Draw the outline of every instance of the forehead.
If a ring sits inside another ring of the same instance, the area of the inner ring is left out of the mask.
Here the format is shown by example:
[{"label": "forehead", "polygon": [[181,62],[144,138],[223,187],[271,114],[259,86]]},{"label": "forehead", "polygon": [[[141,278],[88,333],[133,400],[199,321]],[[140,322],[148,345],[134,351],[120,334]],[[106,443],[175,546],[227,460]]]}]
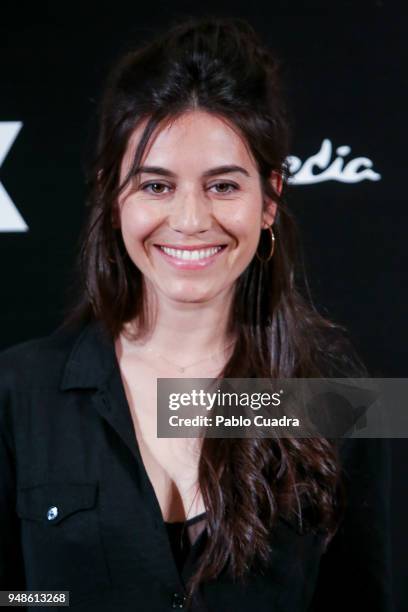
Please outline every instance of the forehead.
[{"label": "forehead", "polygon": [[[207,166],[212,166],[235,163],[244,164],[248,167],[255,167],[255,161],[245,139],[240,133],[238,128],[224,118],[204,111],[195,110],[186,112],[175,118],[170,118],[158,125],[151,137],[144,151],[141,163],[148,161],[155,164],[174,168],[178,165],[185,167],[194,165]],[[137,147],[147,122],[145,119],[134,131],[129,139],[123,162],[127,167],[132,161]]]}]

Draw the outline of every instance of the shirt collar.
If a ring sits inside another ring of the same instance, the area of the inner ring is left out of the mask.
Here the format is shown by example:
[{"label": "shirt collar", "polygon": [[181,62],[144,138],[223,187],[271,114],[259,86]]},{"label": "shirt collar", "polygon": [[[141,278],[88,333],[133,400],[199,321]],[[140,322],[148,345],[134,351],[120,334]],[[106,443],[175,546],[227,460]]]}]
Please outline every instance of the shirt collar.
[{"label": "shirt collar", "polygon": [[71,350],[64,368],[60,386],[61,391],[76,388],[97,388],[103,386],[117,364],[117,360],[114,345],[114,341],[101,321],[97,320],[93,320],[85,325],[81,330]]}]

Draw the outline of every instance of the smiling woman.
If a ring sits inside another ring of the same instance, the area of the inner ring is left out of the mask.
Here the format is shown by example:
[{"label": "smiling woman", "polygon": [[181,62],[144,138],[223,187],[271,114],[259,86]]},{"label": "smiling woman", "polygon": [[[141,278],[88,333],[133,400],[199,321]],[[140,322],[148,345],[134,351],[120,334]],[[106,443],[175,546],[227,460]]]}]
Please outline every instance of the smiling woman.
[{"label": "smiling woman", "polygon": [[[121,166],[120,181],[124,184],[129,173],[132,179],[118,198],[114,226],[120,229],[127,253],[137,268],[142,271],[149,293],[160,296],[163,306],[170,301],[202,301],[217,300],[222,306],[219,312],[220,317],[228,312],[234,283],[253,259],[259,240],[261,229],[272,225],[276,211],[276,203],[263,195],[256,161],[247,149],[241,136],[224,120],[211,113],[196,109],[187,111],[171,121],[162,122],[151,137],[149,151],[142,161],[143,166],[134,170],[132,166],[136,147],[145,128],[145,122],[138,126],[130,138]],[[282,180],[275,171],[275,185]]]},{"label": "smiling woman", "polygon": [[106,83],[99,108],[98,136],[88,175],[88,214],[80,238],[78,281],[63,324],[52,335],[11,348],[0,355],[1,501],[0,589],[70,590],[70,602],[78,612],[147,610],[152,612],[184,607],[198,611],[316,612],[365,609],[384,612],[391,610],[388,539],[388,448],[384,440],[305,438],[157,438],[157,379],[162,378],[285,378],[367,375],[342,328],[318,313],[310,298],[298,248],[298,230],[285,196],[288,183],[289,127],[276,59],[247,22],[237,19],[189,19],[128,52],[115,63]]}]

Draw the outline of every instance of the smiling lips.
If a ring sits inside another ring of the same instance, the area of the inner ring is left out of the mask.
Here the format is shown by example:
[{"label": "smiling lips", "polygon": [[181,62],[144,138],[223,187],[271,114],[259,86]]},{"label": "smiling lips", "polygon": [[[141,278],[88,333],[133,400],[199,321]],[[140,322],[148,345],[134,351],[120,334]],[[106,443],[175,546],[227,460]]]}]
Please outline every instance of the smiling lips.
[{"label": "smiling lips", "polygon": [[200,269],[212,264],[218,257],[221,252],[225,250],[226,245],[209,245],[204,248],[201,245],[197,246],[184,246],[181,248],[177,245],[155,245],[164,258],[170,263],[174,265],[178,268],[189,269]]}]

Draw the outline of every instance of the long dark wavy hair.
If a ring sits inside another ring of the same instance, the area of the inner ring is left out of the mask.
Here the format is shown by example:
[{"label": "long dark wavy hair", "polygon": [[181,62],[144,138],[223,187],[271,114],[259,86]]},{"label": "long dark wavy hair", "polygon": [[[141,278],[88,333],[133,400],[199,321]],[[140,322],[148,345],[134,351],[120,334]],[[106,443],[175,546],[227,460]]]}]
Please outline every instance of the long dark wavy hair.
[{"label": "long dark wavy hair", "polygon": [[[366,370],[351,345],[346,329],[320,314],[313,303],[306,278],[297,225],[286,201],[289,171],[290,122],[280,77],[280,63],[247,21],[238,18],[188,17],[141,46],[129,49],[116,60],[109,73],[97,115],[97,142],[88,169],[88,214],[80,237],[77,273],[81,283],[65,313],[64,325],[100,319],[114,340],[126,322],[138,320],[141,330],[146,326],[142,274],[128,255],[119,229],[113,227],[112,218],[120,194],[135,173],[155,128],[191,109],[200,109],[225,119],[238,129],[256,160],[264,193],[278,204],[273,227],[276,239],[275,255],[264,264],[256,256],[236,281],[228,331],[237,339],[233,352],[221,373],[223,377],[268,377],[281,378],[366,375]],[[248,571],[267,562],[271,552],[270,530],[279,516],[293,517],[303,528],[323,532],[327,543],[338,529],[345,503],[338,450],[334,441],[326,438],[234,439],[205,439],[202,445],[198,471],[199,485],[207,512],[208,538],[197,568],[188,585],[191,596],[201,581],[214,579],[225,569],[236,579],[245,580]],[[119,179],[120,165],[131,134],[142,121],[147,121],[128,174],[120,186]],[[278,171],[284,180],[281,195],[276,191],[269,180],[272,171]],[[260,244],[266,236],[261,231]]]}]

